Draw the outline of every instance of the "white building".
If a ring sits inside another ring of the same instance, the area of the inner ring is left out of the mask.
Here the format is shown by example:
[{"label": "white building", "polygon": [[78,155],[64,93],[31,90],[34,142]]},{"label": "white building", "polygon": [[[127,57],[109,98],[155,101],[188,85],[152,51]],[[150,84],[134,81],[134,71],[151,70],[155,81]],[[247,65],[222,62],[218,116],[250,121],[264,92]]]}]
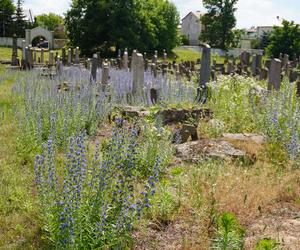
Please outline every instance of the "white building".
[{"label": "white building", "polygon": [[181,29],[181,34],[186,36],[187,37],[189,41],[189,45],[196,46],[200,45],[199,44],[199,37],[201,33],[202,28],[201,21],[201,17],[202,15],[200,11],[196,11],[198,12],[191,12],[185,16],[182,20]]}]

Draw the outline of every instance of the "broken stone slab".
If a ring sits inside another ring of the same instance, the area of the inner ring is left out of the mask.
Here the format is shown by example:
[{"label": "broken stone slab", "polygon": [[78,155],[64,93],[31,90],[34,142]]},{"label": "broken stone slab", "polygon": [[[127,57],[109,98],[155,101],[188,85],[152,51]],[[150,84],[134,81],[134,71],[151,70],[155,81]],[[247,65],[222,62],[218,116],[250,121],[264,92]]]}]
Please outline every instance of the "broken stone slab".
[{"label": "broken stone slab", "polygon": [[173,143],[178,144],[186,143],[191,136],[191,138],[192,141],[197,141],[198,139],[197,127],[192,125],[186,124],[185,124],[181,127],[183,128],[176,129],[173,135]]},{"label": "broken stone slab", "polygon": [[163,125],[178,123],[182,123],[186,122],[190,120],[195,120],[196,125],[200,119],[210,119],[212,116],[212,111],[209,109],[203,108],[205,109],[176,109],[172,108],[174,109],[167,109],[159,111],[155,114],[156,118],[162,121]]},{"label": "broken stone slab", "polygon": [[202,159],[203,157],[214,158],[225,160],[236,159],[242,159],[246,157],[246,152],[242,150],[235,148],[231,143],[224,140],[214,139],[200,139],[202,140],[188,142],[176,146],[176,151],[177,157],[181,158],[182,160],[195,163]]},{"label": "broken stone slab", "polygon": [[120,113],[123,118],[139,118],[144,117],[150,115],[150,111],[140,110],[142,109],[137,107],[131,106],[127,106],[123,107],[119,107],[121,108],[115,107],[118,109],[120,109]]},{"label": "broken stone slab", "polygon": [[224,139],[234,140],[239,141],[253,142],[258,144],[262,144],[266,142],[267,138],[265,136],[256,134],[246,133],[235,133],[237,134],[229,133],[225,133],[222,135]]}]

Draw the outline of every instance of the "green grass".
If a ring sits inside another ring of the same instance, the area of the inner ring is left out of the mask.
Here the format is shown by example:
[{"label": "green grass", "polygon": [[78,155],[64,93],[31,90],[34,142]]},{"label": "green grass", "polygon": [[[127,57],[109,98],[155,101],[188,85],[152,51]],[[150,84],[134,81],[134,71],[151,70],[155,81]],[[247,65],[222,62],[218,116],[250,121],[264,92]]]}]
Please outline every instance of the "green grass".
[{"label": "green grass", "polygon": [[174,55],[172,56],[174,59],[176,55],[176,60],[179,61],[183,60],[184,61],[190,60],[191,61],[195,61],[200,58],[201,58],[201,54],[195,50],[191,48],[188,48],[178,47],[173,50]]},{"label": "green grass", "polygon": [[[12,48],[4,47],[0,47],[0,60],[11,60],[12,52]],[[20,57],[22,52],[19,48],[18,53],[19,57]]]},{"label": "green grass", "polygon": [[[0,112],[1,116],[0,121],[0,205],[0,249],[34,249],[38,248],[36,239],[39,235],[39,228],[37,225],[38,218],[37,207],[34,202],[33,171],[32,162],[26,162],[23,157],[18,154],[17,145],[18,126],[14,119],[12,111],[13,101],[11,89],[15,77],[9,74],[0,84]],[[1,66],[0,73],[3,73],[5,67]]]}]

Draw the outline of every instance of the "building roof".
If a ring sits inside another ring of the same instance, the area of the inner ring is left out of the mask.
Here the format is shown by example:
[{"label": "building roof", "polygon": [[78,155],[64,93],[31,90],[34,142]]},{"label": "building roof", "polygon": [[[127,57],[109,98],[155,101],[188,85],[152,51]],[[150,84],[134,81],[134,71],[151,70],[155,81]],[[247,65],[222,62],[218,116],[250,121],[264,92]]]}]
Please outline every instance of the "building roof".
[{"label": "building roof", "polygon": [[199,11],[197,11],[195,12],[192,11],[190,12],[183,18],[181,19],[183,20],[191,14],[197,17],[198,18],[200,18],[202,13]]}]

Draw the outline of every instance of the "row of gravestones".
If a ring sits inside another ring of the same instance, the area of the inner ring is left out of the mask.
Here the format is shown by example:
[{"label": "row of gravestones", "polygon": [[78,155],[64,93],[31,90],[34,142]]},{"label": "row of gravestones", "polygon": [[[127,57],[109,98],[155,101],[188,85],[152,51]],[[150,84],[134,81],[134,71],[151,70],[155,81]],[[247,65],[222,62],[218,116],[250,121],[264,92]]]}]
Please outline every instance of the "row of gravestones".
[{"label": "row of gravestones", "polygon": [[[256,77],[260,80],[268,80],[268,90],[272,89],[279,90],[283,75],[289,76],[290,81],[296,81],[299,76],[297,68],[300,66],[300,60],[295,55],[293,61],[290,61],[288,55],[280,55],[279,59],[272,58],[265,60],[263,67],[262,55],[253,55],[251,61],[251,54],[245,51],[241,53],[239,62],[237,64],[235,59],[231,62],[226,56],[224,64],[218,63],[214,59],[211,64],[211,50],[209,45],[203,45],[202,59],[197,62],[187,61],[176,64],[176,62],[171,63],[167,61],[167,53],[163,51],[163,58],[161,62],[158,61],[158,54],[156,50],[151,62],[148,61],[146,53],[142,54],[134,50],[130,58],[126,48],[122,56],[119,49],[117,59],[105,60],[101,60],[100,53],[94,54],[92,59],[83,60],[85,67],[91,70],[91,80],[96,81],[96,76],[97,68],[102,67],[103,71],[101,83],[107,84],[109,77],[109,68],[112,67],[125,70],[131,70],[133,75],[133,92],[138,94],[142,82],[144,82],[144,71],[150,70],[155,77],[160,73],[164,75],[168,73],[175,74],[177,79],[185,75],[190,80],[192,75],[197,70],[196,63],[201,64],[199,85],[198,92],[198,100],[205,99],[206,85],[211,79],[216,80],[217,73],[225,74],[229,75],[234,74],[246,75]],[[80,65],[79,48],[70,48],[66,51],[63,47],[61,58],[57,52],[55,56],[53,51],[49,51],[49,60],[45,63],[44,56],[45,50],[40,48],[40,57],[37,58],[37,49],[27,46],[24,39],[22,43],[22,60],[21,64],[18,59],[17,50],[17,40],[15,36],[13,39],[12,66],[16,66],[20,65],[25,69],[30,69],[39,64],[51,66],[57,65],[58,70],[62,65],[66,66],[75,65]]]}]

